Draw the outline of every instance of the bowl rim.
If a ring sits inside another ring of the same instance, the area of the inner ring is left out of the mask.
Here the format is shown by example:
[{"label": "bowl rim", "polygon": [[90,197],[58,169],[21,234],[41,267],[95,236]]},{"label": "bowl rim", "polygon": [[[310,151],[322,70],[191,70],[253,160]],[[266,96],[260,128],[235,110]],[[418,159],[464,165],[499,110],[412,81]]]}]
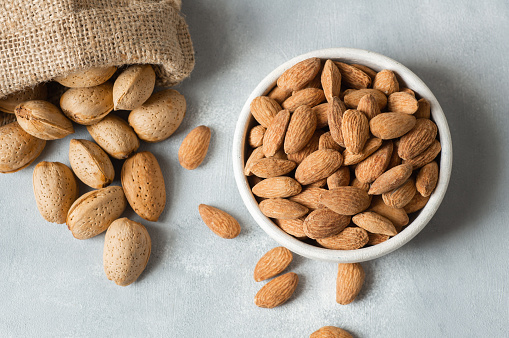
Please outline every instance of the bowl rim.
[{"label": "bowl rim", "polygon": [[[445,115],[435,96],[423,81],[409,69],[400,63],[386,56],[367,50],[351,48],[329,48],[312,51],[295,57],[285,62],[268,74],[253,90],[246,101],[239,115],[233,139],[232,160],[235,180],[242,199],[251,215],[262,229],[277,242],[293,252],[311,259],[341,263],[349,263],[360,262],[375,259],[390,253],[407,243],[423,229],[435,214],[445,195],[450,179],[452,168],[452,142],[450,132]],[[257,96],[266,95],[275,84],[278,77],[286,70],[297,63],[311,57],[362,64],[379,71],[383,69],[392,69],[406,85],[430,102],[432,118],[437,125],[441,145],[440,170],[438,184],[425,207],[421,210],[419,214],[402,232],[386,241],[373,246],[354,250],[335,250],[317,247],[306,243],[286,233],[261,212],[249,186],[249,182],[243,172],[244,168],[244,152],[248,129],[251,120],[250,103]]]}]

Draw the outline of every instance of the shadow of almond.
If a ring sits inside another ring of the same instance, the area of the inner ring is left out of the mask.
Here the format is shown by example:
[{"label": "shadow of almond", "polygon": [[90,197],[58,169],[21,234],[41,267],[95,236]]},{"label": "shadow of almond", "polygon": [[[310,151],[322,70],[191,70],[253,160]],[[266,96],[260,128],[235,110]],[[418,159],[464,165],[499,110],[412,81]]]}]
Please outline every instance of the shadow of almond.
[{"label": "shadow of almond", "polygon": [[136,220],[145,226],[151,238],[152,245],[150,258],[144,271],[140,276],[136,282],[142,281],[146,278],[150,279],[152,274],[157,275],[161,275],[159,270],[159,266],[164,262],[166,257],[170,256],[169,252],[171,245],[171,237],[170,232],[164,224],[154,224],[154,223],[142,220]]}]

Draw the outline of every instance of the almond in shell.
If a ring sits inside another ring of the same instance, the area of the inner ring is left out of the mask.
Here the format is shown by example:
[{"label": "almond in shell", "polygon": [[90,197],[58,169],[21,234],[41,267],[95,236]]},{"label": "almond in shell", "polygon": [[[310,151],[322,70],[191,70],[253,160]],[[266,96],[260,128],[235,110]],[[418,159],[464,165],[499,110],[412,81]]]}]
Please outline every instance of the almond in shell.
[{"label": "almond in shell", "polygon": [[369,239],[367,232],[363,229],[358,227],[347,227],[341,232],[337,235],[321,239],[317,239],[317,242],[323,247],[328,249],[337,250],[353,250],[358,249],[366,245]]},{"label": "almond in shell", "polygon": [[11,94],[4,97],[0,98],[0,111],[6,113],[13,114],[16,107],[20,104],[26,101],[37,100],[46,100],[47,96],[47,88],[45,84],[40,84],[32,88],[33,87],[29,87],[25,89]]},{"label": "almond in shell", "polygon": [[174,134],[181,124],[184,118],[186,111],[186,100],[178,91],[171,89],[167,89],[153,94],[140,106],[132,110],[128,118],[129,125],[133,128],[139,138],[147,142],[159,142],[164,140]]},{"label": "almond in shell", "polygon": [[336,235],[349,225],[351,218],[350,216],[341,215],[327,208],[323,208],[312,211],[304,220],[303,229],[307,237],[314,239],[330,237]]},{"label": "almond in shell", "polygon": [[125,195],[132,209],[141,217],[149,221],[157,221],[164,209],[166,202],[166,193],[163,175],[157,160],[152,153],[145,151],[136,154],[126,160],[123,165],[121,173],[121,180]]},{"label": "almond in shell", "polygon": [[256,306],[264,308],[273,308],[278,306],[282,304],[288,300],[292,295],[297,287],[298,281],[298,275],[292,272],[289,272],[274,279],[269,282],[260,289],[256,295],[254,301]]},{"label": "almond in shell", "polygon": [[52,140],[64,138],[66,136],[75,132],[71,121],[64,116],[60,110],[54,105],[46,101],[40,100],[34,100],[32,101],[27,101],[22,103],[15,108],[15,114],[18,122],[23,129],[30,134],[38,138],[46,140]]},{"label": "almond in shell", "polygon": [[103,264],[105,273],[108,279],[113,281],[120,286],[126,286],[132,284],[141,274],[144,270],[148,262],[151,252],[151,239],[149,233],[143,225],[125,218],[121,218],[111,223],[106,233],[103,254]]},{"label": "almond in shell", "polygon": [[353,302],[361,290],[364,282],[365,277],[365,273],[363,267],[358,263],[339,263],[338,266],[338,270],[336,286],[336,302],[340,304],[345,305]]},{"label": "almond in shell", "polygon": [[17,121],[16,121],[0,127],[0,173],[13,173],[26,167],[32,163],[40,154],[46,145],[46,141],[35,137],[24,131]]},{"label": "almond in shell", "polygon": [[370,197],[367,192],[355,187],[347,186],[342,186],[327,191],[322,194],[320,198],[320,203],[339,214],[344,215],[354,215],[367,209],[371,203]]},{"label": "almond in shell", "polygon": [[315,131],[317,122],[316,116],[308,106],[304,105],[299,107],[298,107],[292,115],[289,122],[284,141],[284,149],[286,154],[293,154],[303,149],[311,139]]},{"label": "almond in shell", "polygon": [[291,201],[287,199],[277,198],[271,199],[266,199],[262,201],[259,205],[260,209],[264,215],[271,218],[282,219],[296,219],[302,217],[308,213],[309,209],[302,205],[298,203]]},{"label": "almond in shell", "polygon": [[53,79],[65,87],[73,88],[77,88],[92,87],[100,85],[104,83],[111,78],[117,69],[114,65],[109,67],[96,67],[90,68],[72,73],[65,76],[60,76]]},{"label": "almond in shell", "polygon": [[92,125],[87,126],[88,131],[97,144],[111,156],[117,159],[124,159],[128,157],[138,149],[140,144],[136,134],[130,126],[121,118],[113,115],[109,115],[100,121]]},{"label": "almond in shell", "polygon": [[282,89],[290,91],[295,91],[299,90],[303,88],[312,80],[313,80],[320,70],[321,66],[321,60],[318,58],[310,58],[296,64],[287,70],[278,78],[277,82],[277,86]]},{"label": "almond in shell", "polygon": [[302,189],[301,185],[293,178],[284,176],[274,177],[263,180],[257,184],[252,188],[252,192],[257,196],[264,198],[283,198],[292,196],[296,195],[300,193]]},{"label": "almond in shell", "polygon": [[117,78],[113,86],[113,101],[115,110],[132,110],[142,105],[151,95],[154,89],[156,77],[154,70],[151,65],[132,65],[123,71]]},{"label": "almond in shell", "polygon": [[0,127],[4,126],[11,123],[15,121],[17,121],[16,116],[13,114],[8,113],[0,112]]},{"label": "almond in shell", "polygon": [[254,281],[259,282],[276,276],[286,269],[291,262],[293,258],[292,254],[289,250],[284,247],[280,246],[272,249],[263,255],[257,263],[254,270]]},{"label": "almond in shell", "polygon": [[115,174],[114,168],[110,159],[106,153],[95,143],[91,141],[82,139],[73,139],[70,141],[69,152],[69,160],[72,168],[77,177],[84,183],[89,186],[96,189],[102,188],[108,186],[113,181]]},{"label": "almond in shell", "polygon": [[64,114],[70,119],[78,124],[87,125],[91,125],[100,121],[113,110],[113,85],[109,82],[93,87],[79,88],[72,88],[67,90],[60,98],[60,106]]},{"label": "almond in shell", "polygon": [[60,224],[65,223],[67,214],[72,204],[78,196],[78,185],[74,175],[69,167],[59,162],[50,162],[42,161],[34,168],[33,177],[33,188],[37,206],[40,213],[46,221]]},{"label": "almond in shell", "polygon": [[210,128],[202,125],[195,128],[184,138],[178,152],[178,157],[180,165],[184,168],[190,170],[194,170],[202,163],[206,156],[210,142],[211,136],[211,132]]},{"label": "almond in shell", "polygon": [[307,185],[326,178],[339,169],[343,161],[342,155],[337,151],[330,149],[322,149],[314,152],[304,159],[297,168],[295,174],[295,178],[301,185]]},{"label": "almond in shell", "polygon": [[417,190],[421,195],[425,197],[430,196],[435,189],[438,181],[439,174],[439,170],[437,162],[433,161],[422,167],[419,172],[416,179],[416,186]]},{"label": "almond in shell", "polygon": [[217,235],[223,238],[227,239],[231,239],[237,237],[240,233],[241,229],[239,224],[237,220],[232,216],[224,211],[214,207],[200,203],[199,208],[199,212],[202,219],[205,224]]},{"label": "almond in shell", "polygon": [[352,222],[358,226],[366,230],[371,233],[383,234],[386,235],[393,236],[397,234],[397,232],[394,226],[390,220],[376,213],[371,211],[360,213],[352,217]]},{"label": "almond in shell", "polygon": [[83,195],[72,204],[67,215],[66,222],[69,229],[74,237],[78,239],[87,239],[95,236],[105,231],[113,221],[120,217],[127,205],[124,193],[121,187],[117,186],[111,186],[97,190],[94,190]]}]

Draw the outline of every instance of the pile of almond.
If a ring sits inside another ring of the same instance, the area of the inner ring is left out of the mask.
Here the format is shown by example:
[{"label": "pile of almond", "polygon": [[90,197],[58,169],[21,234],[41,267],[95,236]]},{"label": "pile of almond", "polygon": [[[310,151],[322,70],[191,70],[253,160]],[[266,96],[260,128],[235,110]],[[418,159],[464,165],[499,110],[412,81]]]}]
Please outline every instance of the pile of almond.
[{"label": "pile of almond", "polygon": [[439,168],[436,158],[441,149],[437,125],[431,120],[430,103],[424,98],[418,99],[412,90],[401,85],[396,74],[390,70],[375,71],[365,66],[315,58],[310,58],[294,65],[280,76],[275,87],[265,96],[256,97],[251,103],[251,113],[257,123],[249,131],[247,139],[252,150],[246,162],[244,171],[259,202],[260,210],[288,234],[312,244],[335,250],[351,250],[381,243],[398,234],[409,222],[409,215],[424,208],[437,184]]},{"label": "pile of almond", "polygon": [[[33,170],[33,189],[38,209],[47,222],[66,223],[73,236],[78,239],[88,239],[106,231],[103,259],[104,268],[107,278],[124,287],[135,281],[147,265],[151,250],[150,232],[141,224],[121,217],[128,205],[142,218],[148,221],[157,221],[166,206],[166,195],[164,178],[156,157],[147,151],[137,153],[141,141],[160,142],[171,136],[181,124],[186,111],[186,102],[183,96],[175,90],[168,89],[154,93],[156,75],[151,65],[132,65],[118,71],[116,67],[94,68],[55,79],[66,92],[58,96],[59,102],[49,103],[46,83],[0,99],[0,173],[12,173],[27,167],[40,155],[48,140],[60,139],[74,133],[74,124],[85,125],[93,141],[84,139],[71,139],[69,146],[69,166],[59,162],[40,162]],[[178,154],[180,164],[187,169],[194,169],[200,165],[206,156],[211,134],[209,128],[201,126],[192,130],[183,141]],[[77,178],[94,190],[79,196]],[[120,173],[116,173],[110,157],[119,160],[125,160]],[[129,110],[127,121],[119,116],[110,114],[114,110]],[[116,175],[120,175],[121,186],[110,186]]]}]

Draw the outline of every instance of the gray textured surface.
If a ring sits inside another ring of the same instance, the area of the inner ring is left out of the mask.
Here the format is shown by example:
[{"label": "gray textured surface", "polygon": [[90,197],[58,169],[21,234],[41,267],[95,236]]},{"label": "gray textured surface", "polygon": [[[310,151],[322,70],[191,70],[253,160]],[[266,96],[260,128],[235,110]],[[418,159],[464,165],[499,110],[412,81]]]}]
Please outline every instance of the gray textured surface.
[{"label": "gray textured surface", "polygon": [[[107,280],[102,269],[103,235],[82,242],[74,239],[64,225],[47,224],[37,212],[32,190],[32,166],[16,174],[1,175],[0,296],[0,336],[156,336],[205,337],[304,337],[325,324],[340,326],[361,337],[509,337],[508,239],[509,143],[509,75],[509,6],[506,1],[477,2],[409,1],[372,2],[364,1],[216,1],[194,0],[183,3],[196,49],[198,65],[190,78],[178,88],[188,99],[188,114],[177,134],[163,143],[142,146],[153,151],[163,167],[168,194],[167,208],[158,223],[145,222],[153,240],[152,258],[139,281],[124,289]],[[454,167],[448,194],[432,222],[412,242],[386,257],[363,264],[367,273],[367,282],[358,300],[346,307],[334,303],[336,265],[296,257],[290,268],[301,276],[295,296],[287,304],[271,311],[253,306],[253,297],[261,285],[252,280],[252,270],[259,256],[276,245],[253,221],[240,201],[232,175],[230,151],[236,116],[251,91],[268,72],[289,58],[311,50],[337,46],[371,49],[400,61],[422,78],[436,95],[448,118],[454,143]],[[208,157],[201,167],[189,173],[179,166],[176,157],[179,144],[187,132],[201,123],[213,128],[213,137]],[[203,225],[196,210],[199,203],[212,204],[230,211],[244,226],[241,235],[233,241],[216,237]],[[39,160],[67,162],[69,138],[49,143]],[[76,137],[88,137],[85,128],[79,128]],[[131,211],[125,215],[139,221]]]}]

